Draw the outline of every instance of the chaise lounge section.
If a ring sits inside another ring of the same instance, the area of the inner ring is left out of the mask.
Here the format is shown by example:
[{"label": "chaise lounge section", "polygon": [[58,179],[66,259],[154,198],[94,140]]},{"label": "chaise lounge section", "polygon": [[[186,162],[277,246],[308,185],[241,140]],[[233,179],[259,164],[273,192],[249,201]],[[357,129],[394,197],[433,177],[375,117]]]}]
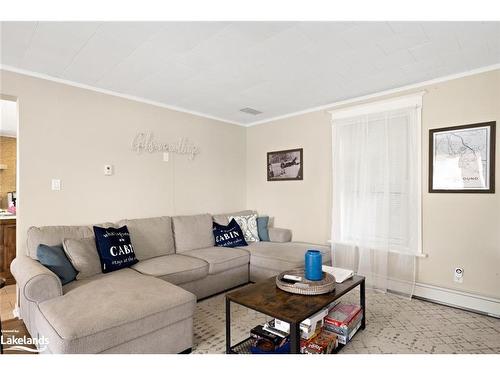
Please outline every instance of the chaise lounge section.
[{"label": "chaise lounge section", "polygon": [[328,247],[291,241],[291,232],[285,229],[269,228],[270,241],[255,242],[240,248],[215,247],[212,229],[212,221],[227,225],[229,216],[248,215],[255,211],[243,211],[213,216],[209,214],[122,220],[116,223],[98,224],[102,226],[127,226],[138,262],[131,267],[105,274],[101,273],[73,281],[63,286],[58,276],[38,262],[35,252],[39,244],[60,245],[67,239],[93,238],[92,226],[65,226],[31,227],[28,232],[26,256],[19,255],[10,266],[17,282],[19,313],[32,337],[46,337],[49,342],[46,353],[177,353],[189,351],[193,345],[193,317],[197,300],[251,282],[273,276],[285,270],[304,266],[304,253],[309,248],[321,249],[324,263],[330,263],[330,253]]}]

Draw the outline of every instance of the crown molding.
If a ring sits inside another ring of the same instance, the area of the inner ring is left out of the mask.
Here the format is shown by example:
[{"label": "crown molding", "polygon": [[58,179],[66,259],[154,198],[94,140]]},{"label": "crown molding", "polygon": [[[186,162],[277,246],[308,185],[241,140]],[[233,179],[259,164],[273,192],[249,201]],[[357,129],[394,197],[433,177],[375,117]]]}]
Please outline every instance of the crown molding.
[{"label": "crown molding", "polygon": [[129,100],[151,105],[179,112],[190,114],[196,116],[231,124],[241,126],[245,126],[244,124],[234,121],[199,112],[190,110],[184,108],[166,104],[140,97],[125,94],[89,85],[51,76],[45,74],[23,69],[20,69],[12,66],[0,64],[0,70],[3,70],[50,81],[71,86],[88,90]]},{"label": "crown molding", "polygon": [[314,107],[299,111],[267,119],[257,121],[249,123],[243,126],[249,127],[264,124],[275,121],[297,116],[318,111],[331,111],[338,107],[353,104],[367,100],[374,99],[415,89],[420,89],[423,87],[456,79],[486,72],[500,69],[500,63],[491,65],[454,74],[416,83],[382,91],[362,96],[357,97],[335,102],[320,106]]},{"label": "crown molding", "polygon": [[248,123],[243,123],[226,119],[187,109],[154,101],[139,97],[120,93],[114,91],[59,78],[44,74],[22,69],[7,65],[0,64],[0,70],[3,70],[47,80],[63,84],[109,95],[126,99],[167,109],[213,120],[244,127],[251,127],[301,115],[318,111],[333,110],[337,107],[348,105],[393,94],[421,88],[427,86],[460,78],[500,69],[500,63],[491,65],[433,79],[382,91],[370,94],[330,103],[325,105],[314,107],[270,118]]}]

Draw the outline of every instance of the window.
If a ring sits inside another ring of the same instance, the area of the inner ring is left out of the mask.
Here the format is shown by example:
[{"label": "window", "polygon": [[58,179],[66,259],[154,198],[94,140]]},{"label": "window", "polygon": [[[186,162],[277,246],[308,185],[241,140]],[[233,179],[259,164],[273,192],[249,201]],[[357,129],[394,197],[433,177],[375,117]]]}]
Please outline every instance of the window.
[{"label": "window", "polygon": [[346,244],[369,249],[416,255],[421,253],[421,111],[422,93],[418,94],[350,108],[345,110],[332,111],[333,193],[332,226],[332,243]]}]

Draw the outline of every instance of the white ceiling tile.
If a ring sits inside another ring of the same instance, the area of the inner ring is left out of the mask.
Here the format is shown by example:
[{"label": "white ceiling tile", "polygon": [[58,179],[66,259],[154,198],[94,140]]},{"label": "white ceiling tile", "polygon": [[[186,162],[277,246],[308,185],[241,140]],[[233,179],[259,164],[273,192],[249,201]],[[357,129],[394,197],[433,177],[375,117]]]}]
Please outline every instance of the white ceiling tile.
[{"label": "white ceiling tile", "polygon": [[384,70],[388,71],[393,68],[395,68],[415,62],[416,60],[408,50],[404,49],[375,60],[374,59],[374,64],[377,70]]},{"label": "white ceiling tile", "polygon": [[0,22],[0,62],[6,65],[19,66],[29,46],[30,42],[34,35],[37,26],[37,22]]},{"label": "white ceiling tile", "polygon": [[311,44],[310,39],[302,32],[298,26],[294,26],[283,31],[265,40],[250,48],[243,48],[242,51],[245,57],[256,63],[271,63],[279,64],[286,63],[289,59],[294,57]]},{"label": "white ceiling tile", "polygon": [[71,63],[62,74],[64,78],[88,84],[94,84],[114,67],[131,54],[144,42],[160,31],[163,26],[161,23],[133,22],[112,22],[103,24],[79,52]]},{"label": "white ceiling tile", "polygon": [[171,61],[162,52],[154,42],[148,40],[137,48],[137,49],[115,66],[109,73],[104,75],[97,83],[111,90],[123,91],[121,90],[129,91],[137,82],[152,76],[156,74]]},{"label": "white ceiling tile", "polygon": [[162,32],[154,36],[151,40],[165,55],[165,57],[170,58],[174,57],[191,50],[205,40],[209,38],[229,25],[229,22],[166,22]]},{"label": "white ceiling tile", "polygon": [[125,41],[131,45],[138,45],[149,37],[151,37],[165,28],[165,24],[161,22],[104,22],[99,29],[98,35],[113,40]]},{"label": "white ceiling tile", "polygon": [[398,30],[395,35],[392,35],[387,38],[380,39],[377,43],[382,49],[386,54],[408,48],[413,47],[429,42],[429,39],[425,33],[420,25],[414,25],[411,22],[412,26],[407,27],[401,26],[394,27],[396,26],[394,24],[390,24],[391,28]]},{"label": "white ceiling tile", "polygon": [[164,63],[160,70],[152,74],[144,79],[137,82],[129,89],[130,94],[134,93],[139,96],[150,98],[157,100],[163,97],[170,96],[174,96],[175,92],[177,92],[179,97],[184,95],[183,84],[185,81],[195,73],[191,68],[173,62],[168,63]]},{"label": "white ceiling tile", "polygon": [[462,30],[460,29],[470,30],[473,28],[478,26],[480,24],[477,22],[444,22],[435,21],[431,22],[422,22],[422,26],[427,36],[431,39],[440,39],[453,36],[456,32]]},{"label": "white ceiling tile", "polygon": [[[455,34],[459,45],[462,50],[465,50],[477,48],[479,45],[483,46],[487,46],[488,42],[493,43],[500,43],[500,29],[496,30],[485,25],[486,24],[480,23],[477,28],[463,30],[463,29],[458,30]],[[495,33],[499,36],[496,38],[489,38],[487,37]]]},{"label": "white ceiling tile", "polygon": [[362,22],[357,24],[353,27],[348,28],[340,34],[349,41],[352,45],[357,46],[364,46],[372,44],[395,35],[394,31],[390,27],[387,22]]},{"label": "white ceiling tile", "polygon": [[418,60],[424,60],[434,56],[443,56],[452,53],[460,51],[460,46],[457,39],[455,35],[447,35],[447,34],[439,37],[431,38],[432,39],[428,42],[408,49],[413,56]]},{"label": "white ceiling tile", "polygon": [[20,64],[24,69],[35,71],[43,71],[52,76],[59,76],[62,72],[71,62],[77,53],[82,47],[96,31],[100,25],[98,22],[39,22],[36,31],[26,52]]},{"label": "white ceiling tile", "polygon": [[354,47],[352,42],[345,38],[344,33],[351,28],[352,28],[360,24],[359,23],[351,22],[302,22],[297,25],[301,30],[311,41],[314,45],[320,45],[324,48],[328,48],[334,50],[348,50]]},{"label": "white ceiling tile", "polygon": [[390,21],[386,22],[393,32],[403,37],[411,37],[415,36],[426,35],[422,26],[422,22],[410,21],[411,22],[405,21]]},{"label": "white ceiling tile", "polygon": [[271,38],[276,35],[293,27],[296,23],[284,22],[266,22],[262,23],[256,22],[242,22],[240,23],[230,23],[225,27],[210,37],[200,42],[197,46],[180,57],[178,61],[183,63],[196,69],[206,69],[218,65],[223,61],[226,65],[248,63],[241,54],[241,49],[249,49]]}]

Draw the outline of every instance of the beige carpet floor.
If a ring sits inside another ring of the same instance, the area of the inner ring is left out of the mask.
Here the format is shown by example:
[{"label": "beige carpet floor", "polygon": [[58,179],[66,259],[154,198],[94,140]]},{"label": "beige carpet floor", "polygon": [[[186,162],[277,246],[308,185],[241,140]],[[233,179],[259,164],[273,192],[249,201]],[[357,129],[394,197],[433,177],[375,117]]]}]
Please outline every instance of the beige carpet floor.
[{"label": "beige carpet floor", "polygon": [[[367,325],[365,330],[357,333],[352,340],[340,353],[345,354],[368,354],[425,353],[464,354],[468,353],[481,354],[493,353],[500,354],[500,319],[482,315],[415,299],[410,300],[390,294],[384,294],[367,291],[366,301],[367,305]],[[194,353],[225,353],[225,314],[224,293],[198,303],[194,319]],[[232,343],[234,344],[248,337],[250,329],[256,325],[264,322],[270,318],[241,306],[232,303]],[[359,295],[354,291],[342,299],[357,303]]]}]

